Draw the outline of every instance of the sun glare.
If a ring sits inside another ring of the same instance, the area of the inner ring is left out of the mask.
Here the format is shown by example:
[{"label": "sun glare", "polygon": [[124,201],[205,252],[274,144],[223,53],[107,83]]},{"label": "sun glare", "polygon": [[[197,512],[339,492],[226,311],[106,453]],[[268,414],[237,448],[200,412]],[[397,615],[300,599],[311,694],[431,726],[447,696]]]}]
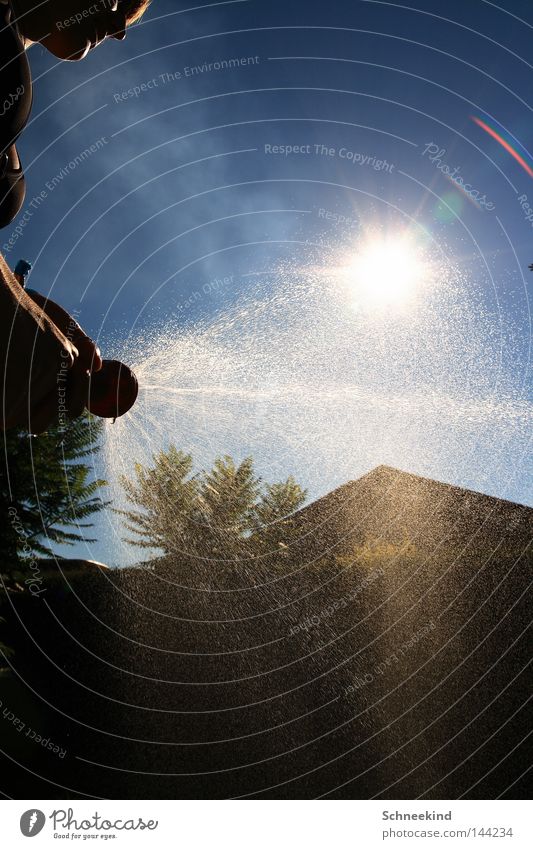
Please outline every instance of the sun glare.
[{"label": "sun glare", "polygon": [[416,292],[427,275],[428,269],[419,249],[413,242],[405,238],[378,238],[364,244],[346,268],[345,271],[356,302],[361,301],[377,305],[404,305]]}]

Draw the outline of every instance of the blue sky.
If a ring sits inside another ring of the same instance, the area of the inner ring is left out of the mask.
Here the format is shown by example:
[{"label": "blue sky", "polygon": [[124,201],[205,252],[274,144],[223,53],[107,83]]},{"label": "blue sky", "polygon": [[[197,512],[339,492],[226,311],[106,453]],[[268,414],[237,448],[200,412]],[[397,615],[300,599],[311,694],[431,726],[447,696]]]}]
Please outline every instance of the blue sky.
[{"label": "blue sky", "polygon": [[[118,498],[117,476],[171,441],[193,451],[200,468],[224,452],[257,457],[258,470],[269,480],[294,474],[315,497],[382,462],[522,502],[532,503],[527,454],[530,429],[530,305],[533,228],[527,204],[533,208],[533,182],[530,174],[471,118],[477,116],[504,136],[532,168],[533,15],[530,2],[440,2],[416,0],[409,6],[368,0],[329,3],[249,0],[193,6],[156,0],[123,44],[111,40],[81,63],[59,63],[37,45],[29,53],[35,83],[33,116],[19,146],[27,177],[27,221],[6,253],[9,262],[24,257],[35,262],[31,285],[80,314],[79,319],[106,352],[128,356],[139,369],[144,387],[136,414],[106,431],[105,471]],[[407,234],[424,260],[427,277],[414,302],[386,306],[356,297],[343,270],[362,245]],[[134,556],[123,547],[116,518],[108,514],[98,520],[99,543],[76,551],[117,565]],[[476,205],[457,185],[458,176],[481,202]],[[12,235],[9,227],[1,233],[4,246]]]}]

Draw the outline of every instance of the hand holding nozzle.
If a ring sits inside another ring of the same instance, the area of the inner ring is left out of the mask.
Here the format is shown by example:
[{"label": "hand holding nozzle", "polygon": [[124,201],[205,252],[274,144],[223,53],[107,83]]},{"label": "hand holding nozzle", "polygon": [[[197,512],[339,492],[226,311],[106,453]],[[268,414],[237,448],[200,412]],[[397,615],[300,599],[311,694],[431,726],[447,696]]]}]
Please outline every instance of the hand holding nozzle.
[{"label": "hand holding nozzle", "polygon": [[[138,381],[132,370],[123,363],[113,360],[102,360],[99,349],[70,314],[57,304],[32,290],[26,290],[32,299],[47,315],[75,348],[77,355],[69,371],[67,381],[67,403],[70,418],[75,418],[86,408],[92,413],[101,417],[114,419],[127,413],[136,401],[138,393]],[[31,265],[24,260],[20,260],[15,269],[15,276],[19,283],[24,287]]]}]

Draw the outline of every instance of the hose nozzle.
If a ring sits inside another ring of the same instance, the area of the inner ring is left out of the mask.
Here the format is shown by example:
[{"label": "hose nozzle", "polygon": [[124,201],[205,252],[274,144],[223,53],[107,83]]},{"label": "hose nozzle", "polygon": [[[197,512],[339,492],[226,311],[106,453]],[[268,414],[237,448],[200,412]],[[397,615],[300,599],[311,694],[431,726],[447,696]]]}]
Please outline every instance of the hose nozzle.
[{"label": "hose nozzle", "polygon": [[136,401],[138,394],[138,381],[136,375],[127,365],[115,360],[104,360],[101,369],[90,376],[89,391],[87,409],[92,413],[100,417],[116,419],[130,410]]}]

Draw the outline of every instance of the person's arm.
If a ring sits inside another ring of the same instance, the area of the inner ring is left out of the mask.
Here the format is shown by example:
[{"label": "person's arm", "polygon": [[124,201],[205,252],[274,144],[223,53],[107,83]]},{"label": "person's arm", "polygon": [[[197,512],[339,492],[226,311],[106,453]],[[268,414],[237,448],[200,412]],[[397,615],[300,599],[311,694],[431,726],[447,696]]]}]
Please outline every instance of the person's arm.
[{"label": "person's arm", "polygon": [[66,409],[69,418],[74,418],[82,412],[87,398],[88,374],[102,367],[99,352],[77,324],[62,308],[35,293],[31,296],[19,285],[3,256],[0,253],[0,371],[1,381],[0,428],[20,427],[39,434]]}]

